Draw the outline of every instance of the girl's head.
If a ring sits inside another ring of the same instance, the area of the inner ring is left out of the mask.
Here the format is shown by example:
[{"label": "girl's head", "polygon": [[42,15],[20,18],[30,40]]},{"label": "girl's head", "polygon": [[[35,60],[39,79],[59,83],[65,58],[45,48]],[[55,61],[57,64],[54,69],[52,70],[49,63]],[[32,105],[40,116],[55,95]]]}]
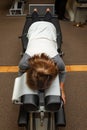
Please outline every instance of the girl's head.
[{"label": "girl's head", "polygon": [[45,89],[49,87],[55,77],[57,76],[58,72],[58,67],[55,62],[46,55],[43,53],[40,55],[35,55],[29,59],[29,68],[27,72],[27,83],[29,87],[35,90]]}]

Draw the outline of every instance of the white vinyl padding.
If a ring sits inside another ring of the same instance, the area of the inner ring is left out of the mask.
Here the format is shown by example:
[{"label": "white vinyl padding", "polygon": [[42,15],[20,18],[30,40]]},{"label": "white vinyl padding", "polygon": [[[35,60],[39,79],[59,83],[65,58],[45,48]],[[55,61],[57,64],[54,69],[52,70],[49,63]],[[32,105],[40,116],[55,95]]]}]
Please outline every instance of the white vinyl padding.
[{"label": "white vinyl padding", "polygon": [[[16,78],[14,82],[14,85],[12,97],[12,102],[16,104],[20,104],[21,103],[20,98],[21,100],[21,96],[28,94],[34,94],[38,95],[38,91],[36,89],[35,91],[29,88],[29,87],[26,82],[26,73],[25,73],[21,76]],[[45,96],[53,95],[58,96],[60,96],[60,90],[59,81],[59,77],[57,74],[57,76],[53,82],[52,82],[51,86],[47,89],[45,91]]]},{"label": "white vinyl padding", "polygon": [[38,91],[35,91],[29,88],[26,82],[26,74],[25,72],[22,76],[18,77],[15,79],[13,93],[12,98],[12,102],[15,102],[13,103],[18,102],[20,103],[20,100],[21,96],[22,96],[26,94],[38,94]]}]

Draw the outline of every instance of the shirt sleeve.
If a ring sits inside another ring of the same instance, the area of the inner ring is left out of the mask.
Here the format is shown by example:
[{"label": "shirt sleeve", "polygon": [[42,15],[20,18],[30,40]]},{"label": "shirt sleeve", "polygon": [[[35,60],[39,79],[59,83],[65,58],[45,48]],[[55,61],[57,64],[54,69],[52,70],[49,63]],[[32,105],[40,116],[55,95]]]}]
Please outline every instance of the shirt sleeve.
[{"label": "shirt sleeve", "polygon": [[18,73],[19,76],[23,74],[25,72],[27,72],[25,71],[29,68],[29,64],[28,61],[30,57],[29,55],[25,53],[20,61],[18,67],[19,65],[19,75]]},{"label": "shirt sleeve", "polygon": [[63,43],[62,40],[62,34],[60,24],[58,19],[54,18],[53,17],[52,22],[56,29],[57,37],[56,39],[58,48],[62,49],[61,48],[61,44]]},{"label": "shirt sleeve", "polygon": [[66,75],[65,65],[62,59],[59,55],[56,55],[56,56],[52,58],[57,65],[59,69],[59,81],[64,83]]}]

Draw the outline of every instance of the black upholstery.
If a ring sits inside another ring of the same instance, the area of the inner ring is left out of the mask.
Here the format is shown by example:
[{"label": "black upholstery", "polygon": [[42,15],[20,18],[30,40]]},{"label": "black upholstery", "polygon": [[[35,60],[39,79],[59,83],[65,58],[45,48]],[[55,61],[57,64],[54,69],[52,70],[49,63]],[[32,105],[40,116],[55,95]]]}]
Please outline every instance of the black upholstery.
[{"label": "black upholstery", "polygon": [[56,126],[60,126],[65,127],[66,125],[66,120],[65,115],[64,106],[61,106],[57,112],[55,112],[55,124]]},{"label": "black upholstery", "polygon": [[49,111],[58,111],[58,109],[59,109],[61,104],[61,100],[60,96],[50,95],[51,96],[46,96],[45,99],[45,109]]},{"label": "black upholstery", "polygon": [[18,126],[20,127],[24,127],[28,125],[29,115],[29,113],[25,110],[23,105],[21,105],[19,110],[18,121]]},{"label": "black upholstery", "polygon": [[39,96],[35,94],[29,94],[21,96],[21,101],[23,104],[25,110],[28,111],[35,111],[39,109]]}]

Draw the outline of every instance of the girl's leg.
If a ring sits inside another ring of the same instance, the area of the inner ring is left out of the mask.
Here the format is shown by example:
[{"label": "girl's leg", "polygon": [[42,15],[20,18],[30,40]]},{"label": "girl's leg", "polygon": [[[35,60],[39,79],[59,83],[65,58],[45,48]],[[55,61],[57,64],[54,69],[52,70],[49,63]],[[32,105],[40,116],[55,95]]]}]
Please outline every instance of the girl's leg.
[{"label": "girl's leg", "polygon": [[35,22],[40,21],[40,20],[37,9],[35,8],[32,14],[32,23]]},{"label": "girl's leg", "polygon": [[51,22],[52,20],[52,15],[49,8],[47,8],[46,11],[46,13],[44,17],[44,21],[46,21]]},{"label": "girl's leg", "polygon": [[47,8],[46,13],[44,19],[44,21],[46,21],[50,22],[55,26],[57,34],[57,40],[56,38],[57,42],[58,52],[61,53],[61,49],[62,41],[62,34],[59,21],[57,18],[53,18],[50,12],[50,10],[51,9]]}]

